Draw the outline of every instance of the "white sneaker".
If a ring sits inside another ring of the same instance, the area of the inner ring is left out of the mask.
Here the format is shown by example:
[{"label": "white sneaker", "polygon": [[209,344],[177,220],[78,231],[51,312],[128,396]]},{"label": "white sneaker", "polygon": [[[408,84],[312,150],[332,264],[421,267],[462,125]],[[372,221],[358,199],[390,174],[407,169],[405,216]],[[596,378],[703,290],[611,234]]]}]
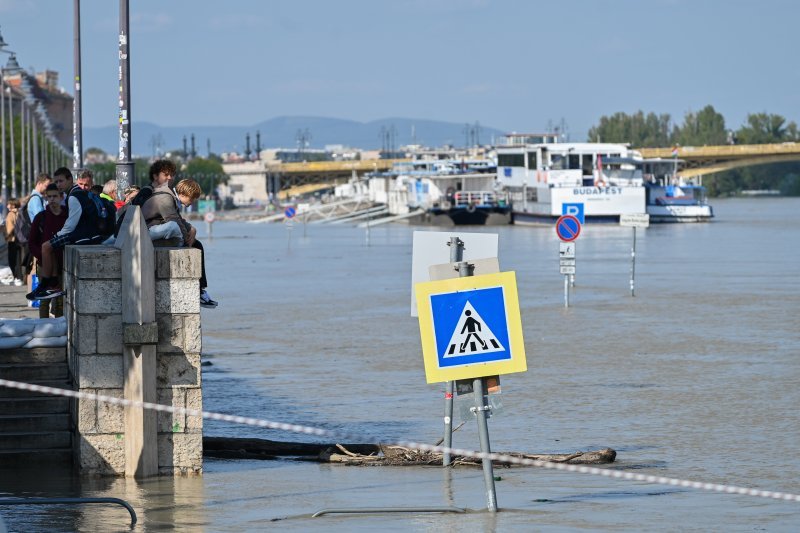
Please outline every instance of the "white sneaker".
[{"label": "white sneaker", "polygon": [[13,281],[14,278],[2,278],[1,280],[0,278],[0,283],[2,283],[4,285],[10,285]]},{"label": "white sneaker", "polygon": [[16,286],[21,286],[23,285],[23,281],[15,278],[13,281],[13,284]]}]

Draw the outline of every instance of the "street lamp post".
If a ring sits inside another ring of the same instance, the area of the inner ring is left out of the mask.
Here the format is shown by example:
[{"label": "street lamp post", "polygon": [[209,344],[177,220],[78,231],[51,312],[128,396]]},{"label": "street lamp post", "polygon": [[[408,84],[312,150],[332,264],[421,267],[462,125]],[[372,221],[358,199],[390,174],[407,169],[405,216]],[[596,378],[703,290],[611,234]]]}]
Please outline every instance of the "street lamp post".
[{"label": "street lamp post", "polygon": [[82,127],[81,82],[81,51],[80,18],[80,0],[73,0],[74,16],[74,89],[73,112],[73,165],[76,170],[82,167],[83,163],[82,152]]},{"label": "street lamp post", "polygon": [[130,65],[129,0],[119,0],[119,85],[119,149],[116,167],[117,198],[123,198],[126,190],[134,178],[134,164],[131,160],[131,113],[130,90]]}]

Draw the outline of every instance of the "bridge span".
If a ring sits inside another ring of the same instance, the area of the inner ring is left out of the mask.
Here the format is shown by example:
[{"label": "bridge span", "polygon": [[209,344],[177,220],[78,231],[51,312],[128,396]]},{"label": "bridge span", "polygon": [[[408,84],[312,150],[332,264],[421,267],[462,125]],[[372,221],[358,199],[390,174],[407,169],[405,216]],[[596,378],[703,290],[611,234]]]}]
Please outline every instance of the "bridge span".
[{"label": "bridge span", "polygon": [[[764,164],[794,161],[800,161],[800,143],[794,142],[771,144],[706,146],[698,147],[691,146],[678,147],[677,151],[678,167],[678,174],[685,178],[704,176],[736,168]],[[672,148],[637,148],[645,159],[655,158],[671,159],[675,156]]]}]

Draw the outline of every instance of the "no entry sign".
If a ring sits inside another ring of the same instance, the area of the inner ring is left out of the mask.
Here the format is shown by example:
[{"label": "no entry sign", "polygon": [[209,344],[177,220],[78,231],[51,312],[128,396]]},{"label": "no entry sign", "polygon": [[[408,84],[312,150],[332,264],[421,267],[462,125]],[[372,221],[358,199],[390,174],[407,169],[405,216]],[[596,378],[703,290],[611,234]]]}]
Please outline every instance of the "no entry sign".
[{"label": "no entry sign", "polygon": [[575,216],[569,215],[562,215],[557,221],[555,226],[556,232],[560,240],[564,242],[571,242],[577,239],[581,231],[581,225],[579,221]]}]

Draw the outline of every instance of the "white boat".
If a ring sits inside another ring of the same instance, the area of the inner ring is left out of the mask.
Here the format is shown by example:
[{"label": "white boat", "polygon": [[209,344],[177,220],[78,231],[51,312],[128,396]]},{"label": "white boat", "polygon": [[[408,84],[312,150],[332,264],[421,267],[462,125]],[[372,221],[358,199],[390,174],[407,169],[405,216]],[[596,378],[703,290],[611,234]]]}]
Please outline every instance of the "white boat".
[{"label": "white boat", "polygon": [[[454,225],[508,224],[511,208],[507,193],[498,189],[494,162],[486,159],[470,160],[417,160],[396,164],[386,176],[375,176],[370,179],[370,190],[387,189],[386,194],[390,215],[399,215],[422,209],[427,213],[425,219],[435,223],[438,217],[447,217]],[[377,190],[375,196],[381,195]]]},{"label": "white boat", "polygon": [[620,214],[639,214],[645,212],[646,194],[640,165],[636,161],[638,154],[623,144],[599,143],[569,143],[553,142],[555,135],[519,135],[506,136],[506,143],[497,146],[498,180],[509,193],[512,204],[512,220],[514,224],[549,223],[568,211],[566,204],[582,204],[586,222],[618,222]]},{"label": "white boat", "polygon": [[[551,223],[558,217],[582,205],[585,222],[618,222],[620,215],[648,213],[654,222],[707,220],[713,215],[705,200],[704,189],[699,185],[684,183],[677,197],[673,186],[679,182],[663,177],[659,180],[652,172],[657,160],[644,160],[639,153],[624,144],[608,143],[579,143],[557,142],[557,137],[549,134],[512,134],[505,137],[505,143],[497,146],[497,167],[498,181],[508,193],[512,206],[512,224],[532,224]],[[650,170],[649,179],[645,179],[645,170]]]},{"label": "white boat", "polygon": [[651,222],[699,222],[710,221],[713,216],[713,208],[707,203],[706,190],[701,183],[683,179],[676,171],[679,160],[651,159],[642,160],[643,177],[647,191],[647,198],[646,211],[650,216]]}]

